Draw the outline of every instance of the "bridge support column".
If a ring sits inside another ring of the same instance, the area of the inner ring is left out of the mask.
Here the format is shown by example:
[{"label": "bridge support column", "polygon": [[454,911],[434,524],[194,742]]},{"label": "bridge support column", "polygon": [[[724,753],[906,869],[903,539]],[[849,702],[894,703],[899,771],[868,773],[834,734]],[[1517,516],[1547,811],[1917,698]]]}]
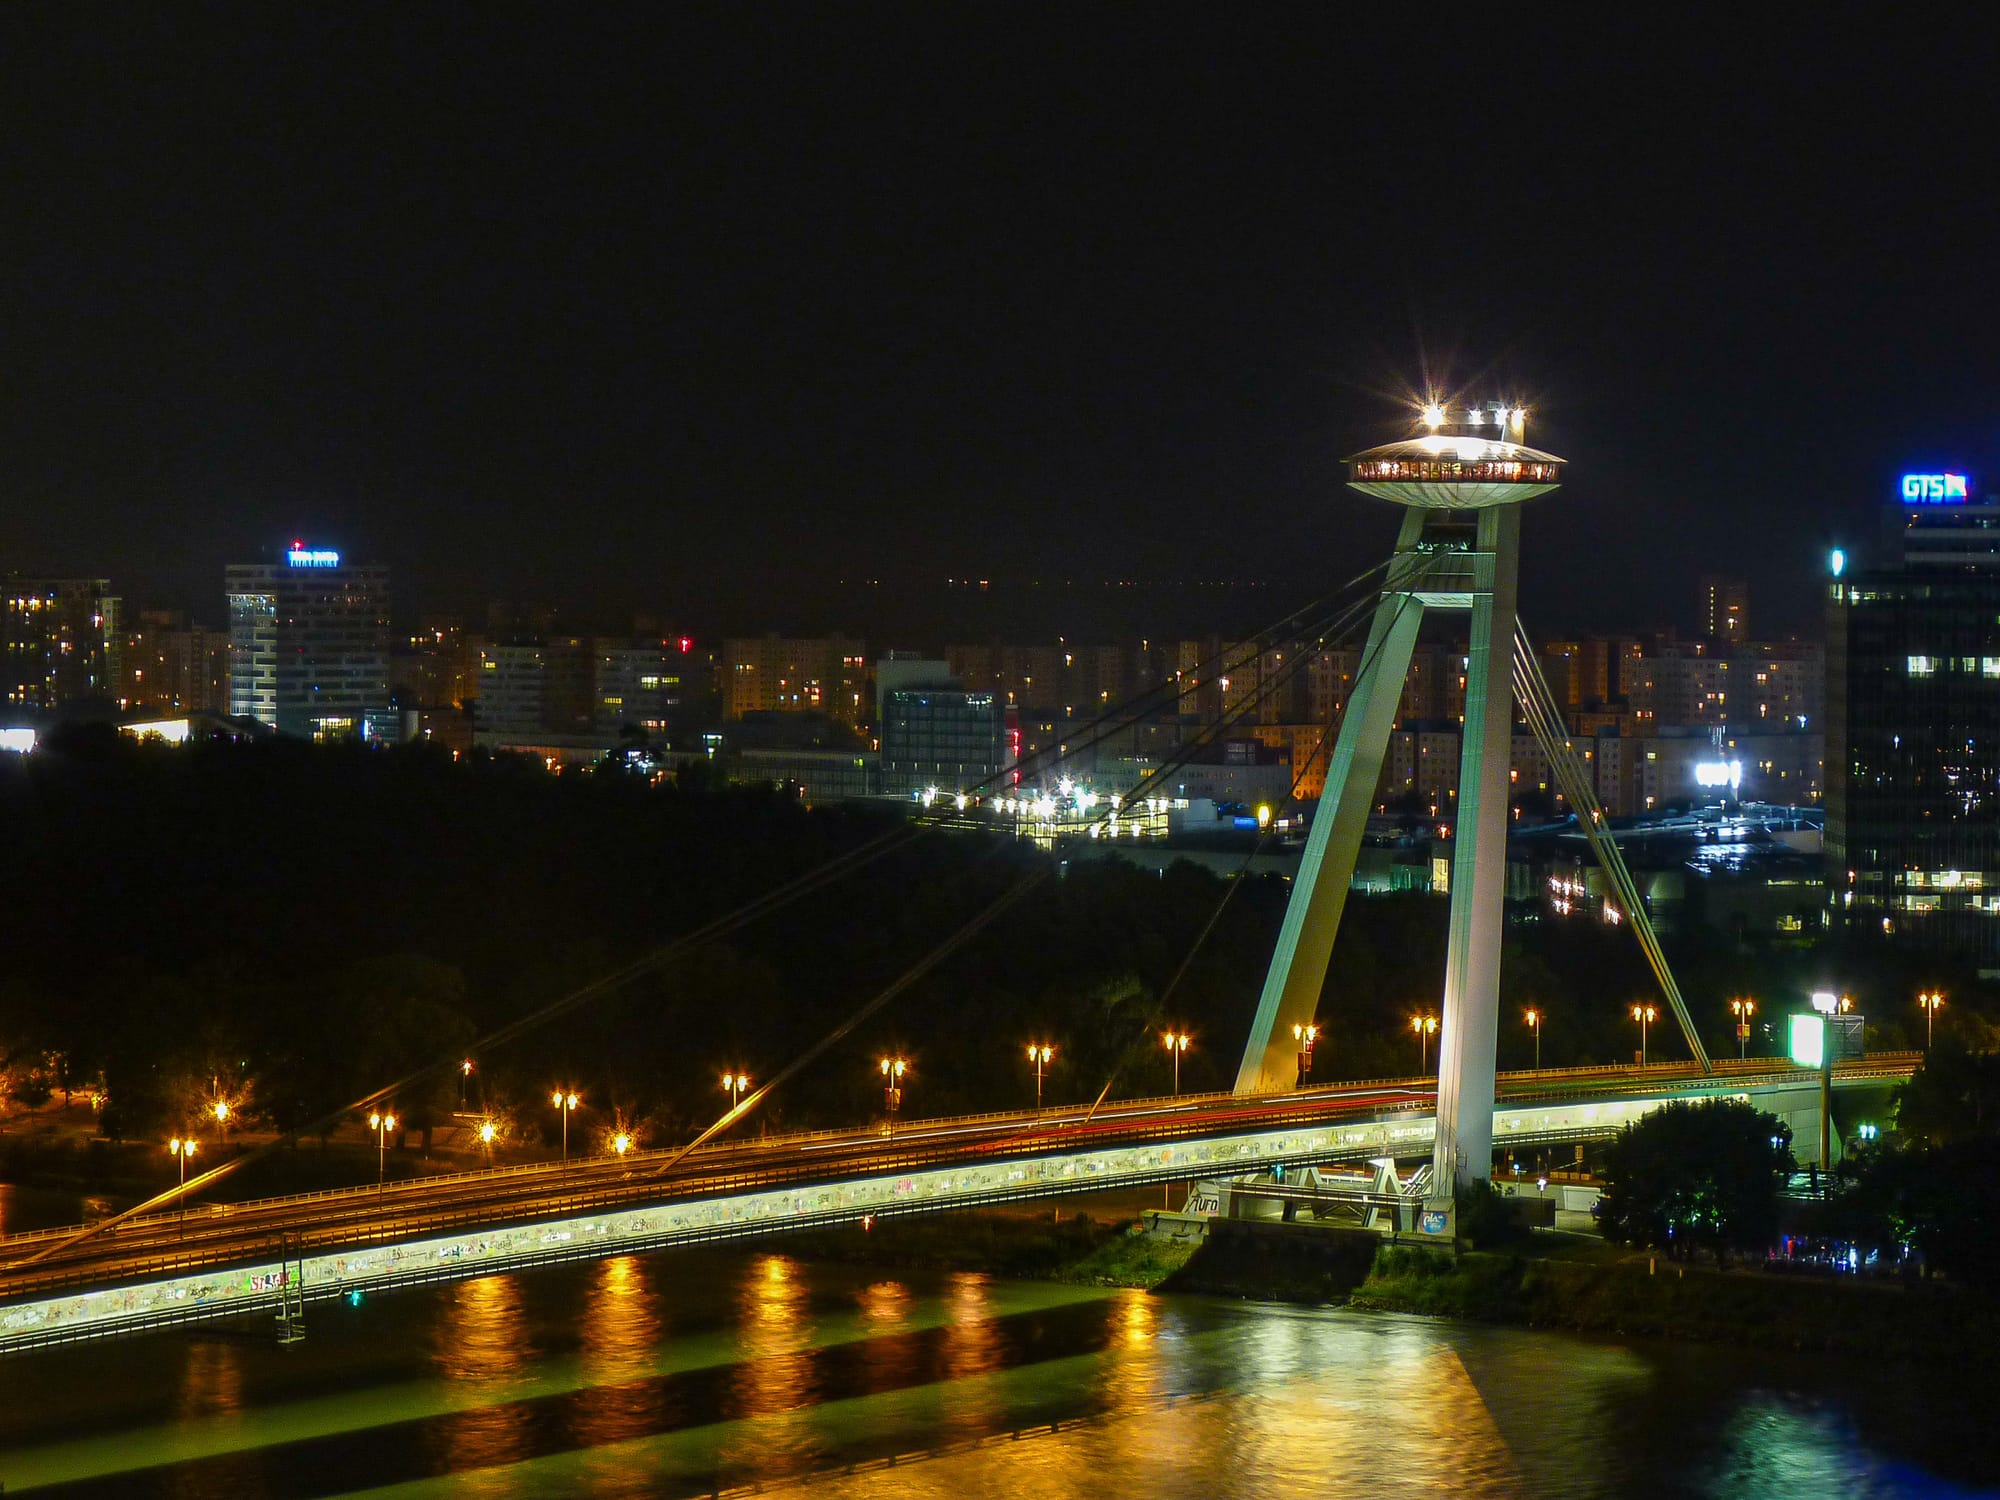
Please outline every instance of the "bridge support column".
[{"label": "bridge support column", "polygon": [[1513,721],[1512,638],[1516,604],[1520,506],[1504,505],[1480,511],[1470,613],[1470,632],[1450,904],[1450,925],[1441,1024],[1434,1179],[1438,1194],[1449,1197],[1457,1186],[1490,1177],[1498,1017],[1499,978],[1505,898],[1509,776]]}]

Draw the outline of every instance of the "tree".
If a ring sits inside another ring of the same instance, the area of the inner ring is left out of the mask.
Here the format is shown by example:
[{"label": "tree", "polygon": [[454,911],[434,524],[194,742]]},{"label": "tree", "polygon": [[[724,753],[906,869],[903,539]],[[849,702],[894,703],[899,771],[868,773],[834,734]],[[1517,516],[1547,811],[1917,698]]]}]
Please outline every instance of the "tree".
[{"label": "tree", "polygon": [[1794,1169],[1789,1128],[1776,1117],[1737,1100],[1712,1099],[1693,1104],[1671,1103],[1626,1126],[1606,1151],[1603,1172],[1607,1184],[1599,1216],[1604,1234],[1615,1241],[1665,1249],[1671,1258],[1690,1259],[1702,1248],[1713,1252],[1719,1264],[1727,1251],[1766,1247],[1777,1235],[1779,1194]]}]

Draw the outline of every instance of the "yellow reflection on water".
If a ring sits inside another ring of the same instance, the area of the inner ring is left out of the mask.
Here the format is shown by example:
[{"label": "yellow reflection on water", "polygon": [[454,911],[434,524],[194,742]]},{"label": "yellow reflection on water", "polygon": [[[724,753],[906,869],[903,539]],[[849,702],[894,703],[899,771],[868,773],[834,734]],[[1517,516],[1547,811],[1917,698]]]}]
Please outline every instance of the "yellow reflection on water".
[{"label": "yellow reflection on water", "polygon": [[636,1257],[618,1256],[598,1262],[583,1307],[581,1329],[585,1383],[577,1409],[577,1435],[593,1448],[654,1431],[660,1415],[660,1392],[643,1379],[652,1372],[662,1327],[652,1292]]},{"label": "yellow reflection on water", "polygon": [[740,1361],[733,1372],[737,1414],[751,1416],[788,1411],[810,1402],[813,1396],[808,1348],[813,1331],[807,1283],[801,1266],[782,1255],[764,1255],[753,1260],[739,1285]]},{"label": "yellow reflection on water", "polygon": [[439,1372],[449,1382],[470,1384],[488,1397],[441,1424],[444,1461],[470,1485],[488,1482],[472,1471],[512,1462],[526,1455],[519,1416],[505,1405],[511,1383],[521,1375],[532,1352],[528,1349],[520,1282],[513,1276],[492,1276],[456,1283],[442,1300],[442,1314],[434,1326],[434,1355]]},{"label": "yellow reflection on water", "polygon": [[176,1405],[177,1415],[183,1420],[219,1413],[234,1413],[241,1410],[243,1395],[242,1349],[233,1343],[201,1340],[188,1344]]}]

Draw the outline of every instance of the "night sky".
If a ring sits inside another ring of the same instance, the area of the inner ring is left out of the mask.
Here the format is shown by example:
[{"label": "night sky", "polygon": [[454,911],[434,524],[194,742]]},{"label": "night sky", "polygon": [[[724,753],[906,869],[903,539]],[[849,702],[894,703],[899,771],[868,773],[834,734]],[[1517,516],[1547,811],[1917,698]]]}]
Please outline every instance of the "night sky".
[{"label": "night sky", "polygon": [[1790,9],[1767,32],[1640,19],[1619,27],[1516,25],[1414,7],[1406,29],[1337,30],[1314,8],[594,6],[16,4],[0,15],[0,569],[109,575],[128,598],[184,605],[219,622],[221,565],[296,535],[394,565],[400,606],[469,609],[508,595],[742,627],[840,624],[840,578],[877,577],[957,632],[945,576],[1264,580],[1242,623],[1301,601],[1384,548],[1394,515],[1339,488],[1339,457],[1402,432],[1416,391],[1526,401],[1532,442],[1571,459],[1571,484],[1528,512],[1524,613],[1536,628],[1690,626],[1704,567],[1747,575],[1758,633],[1816,627],[1815,582],[1828,544],[1856,539],[1902,469],[1951,466],[1999,483],[2000,131],[1990,36],[1881,34],[1866,10]]}]

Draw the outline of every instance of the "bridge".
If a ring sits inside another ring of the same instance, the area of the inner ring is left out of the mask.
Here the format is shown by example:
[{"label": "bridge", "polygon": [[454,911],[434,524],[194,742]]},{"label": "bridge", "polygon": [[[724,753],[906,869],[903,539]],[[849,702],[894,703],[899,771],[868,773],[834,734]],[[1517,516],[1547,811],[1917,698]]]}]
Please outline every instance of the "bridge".
[{"label": "bridge", "polygon": [[[838,1225],[880,1217],[1348,1162],[1429,1156],[1437,1136],[1434,1080],[1407,1078],[1313,1088],[1257,1097],[1219,1094],[1127,1101],[1096,1110],[1058,1109],[912,1122],[891,1137],[875,1130],[790,1135],[710,1146],[679,1159],[666,1151],[499,1169],[142,1216],[28,1264],[74,1230],[19,1234],[0,1241],[0,1353],[197,1321],[257,1314],[294,1327],[306,1302],[571,1260]],[[1685,1063],[1500,1074],[1493,1123],[1495,1141],[1522,1150],[1602,1139],[1667,1100],[1741,1096],[1790,1121],[1803,1141],[1817,1131],[1820,1072],[1756,1059],[1701,1073]],[[1846,1061],[1833,1070],[1841,1098],[1865,1109],[1915,1070],[1920,1055],[1897,1052]]]}]

